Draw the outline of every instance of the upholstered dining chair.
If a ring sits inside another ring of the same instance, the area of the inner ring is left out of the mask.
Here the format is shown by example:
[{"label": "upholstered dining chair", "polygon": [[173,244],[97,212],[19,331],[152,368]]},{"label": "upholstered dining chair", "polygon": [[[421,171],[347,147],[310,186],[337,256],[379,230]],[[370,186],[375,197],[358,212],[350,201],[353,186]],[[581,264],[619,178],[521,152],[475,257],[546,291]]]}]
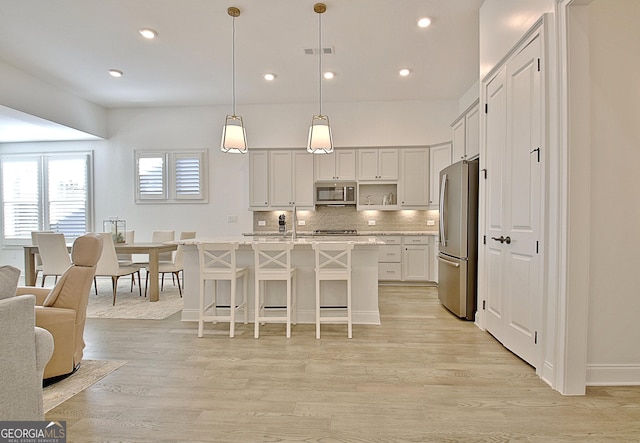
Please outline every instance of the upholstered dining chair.
[{"label": "upholstered dining chair", "polygon": [[96,267],[94,281],[95,291],[97,296],[97,286],[96,277],[106,276],[111,277],[112,281],[113,299],[113,304],[115,306],[117,289],[117,282],[120,277],[130,275],[137,274],[138,278],[138,283],[140,296],[142,296],[140,273],[140,268],[137,266],[120,266],[118,260],[114,242],[111,233],[99,233],[103,240],[103,246],[102,253]]},{"label": "upholstered dining chair", "polygon": [[45,281],[47,276],[55,276],[56,283],[59,275],[61,276],[71,264],[71,259],[68,251],[64,234],[60,233],[37,233],[38,250],[42,261],[42,282],[41,286],[44,287]]},{"label": "upholstered dining chair", "polygon": [[[183,251],[183,246],[179,244],[171,262],[159,261],[159,273],[161,276],[161,291],[164,287],[164,277],[166,273],[171,273],[174,284],[177,282],[180,296],[182,297],[182,289],[180,279],[180,275],[183,271],[184,266]],[[180,240],[191,239],[196,237],[196,231],[183,231],[180,235]],[[145,297],[147,290],[148,278],[149,272],[146,273],[145,288]]]},{"label": "upholstered dining chair", "polygon": [[[42,260],[39,253],[35,253],[34,255],[35,261],[35,279],[37,280],[38,273],[42,271]],[[31,233],[32,245],[38,246],[38,234],[43,233],[53,233],[53,231],[32,231]]]}]

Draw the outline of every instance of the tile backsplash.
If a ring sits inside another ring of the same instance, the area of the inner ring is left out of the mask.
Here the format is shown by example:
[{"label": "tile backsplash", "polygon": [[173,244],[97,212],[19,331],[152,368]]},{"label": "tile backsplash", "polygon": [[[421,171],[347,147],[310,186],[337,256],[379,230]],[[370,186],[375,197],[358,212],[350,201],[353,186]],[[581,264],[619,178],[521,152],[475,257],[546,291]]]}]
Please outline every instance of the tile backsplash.
[{"label": "tile backsplash", "polygon": [[[304,226],[297,225],[298,232],[311,231],[319,229],[355,229],[359,232],[400,231],[438,231],[439,210],[401,210],[387,211],[371,210],[357,211],[355,206],[336,207],[318,206],[315,211],[297,210],[297,219],[306,221]],[[269,232],[278,231],[278,218],[281,214],[285,214],[286,220],[286,229],[290,231],[292,220],[292,210],[287,211],[255,211],[253,215],[253,226],[254,232]],[[375,225],[368,225],[371,220],[375,221]],[[427,224],[429,220],[434,222],[433,226]],[[265,226],[259,226],[259,222],[265,222]]]}]

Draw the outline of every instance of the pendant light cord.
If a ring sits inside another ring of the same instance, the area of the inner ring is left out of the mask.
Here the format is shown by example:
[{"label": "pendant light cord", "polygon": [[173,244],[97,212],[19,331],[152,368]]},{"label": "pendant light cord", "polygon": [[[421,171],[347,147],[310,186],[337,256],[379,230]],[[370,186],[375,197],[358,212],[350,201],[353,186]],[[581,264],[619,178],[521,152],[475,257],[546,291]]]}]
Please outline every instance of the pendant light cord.
[{"label": "pendant light cord", "polygon": [[235,73],[235,17],[233,17],[232,24],[232,100],[233,116],[236,117],[236,96]]},{"label": "pendant light cord", "polygon": [[322,27],[321,20],[322,14],[320,13],[318,14],[319,26],[319,49],[318,47],[319,53],[319,115],[322,116],[322,54],[323,50],[322,45]]}]

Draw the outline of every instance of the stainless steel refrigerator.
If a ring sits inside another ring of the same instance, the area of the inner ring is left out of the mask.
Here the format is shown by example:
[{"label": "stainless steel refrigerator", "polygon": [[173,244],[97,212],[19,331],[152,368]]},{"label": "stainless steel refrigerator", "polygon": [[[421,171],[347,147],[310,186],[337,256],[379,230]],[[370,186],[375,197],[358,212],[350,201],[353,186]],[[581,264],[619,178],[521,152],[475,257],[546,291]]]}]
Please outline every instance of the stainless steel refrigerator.
[{"label": "stainless steel refrigerator", "polygon": [[479,164],[478,160],[470,161],[463,160],[447,167],[440,172],[439,230],[438,279],[438,292],[441,303],[458,317],[474,321],[476,308],[477,292],[477,257],[478,227],[478,190]]}]

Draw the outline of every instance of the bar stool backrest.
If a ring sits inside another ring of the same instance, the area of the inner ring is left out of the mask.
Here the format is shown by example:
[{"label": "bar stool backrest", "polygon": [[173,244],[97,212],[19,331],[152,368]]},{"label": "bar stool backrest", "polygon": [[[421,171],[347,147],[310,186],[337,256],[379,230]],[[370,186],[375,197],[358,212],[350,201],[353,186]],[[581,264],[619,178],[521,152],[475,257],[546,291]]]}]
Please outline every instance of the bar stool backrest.
[{"label": "bar stool backrest", "polygon": [[238,242],[228,242],[220,243],[212,242],[210,243],[198,243],[200,270],[200,277],[206,279],[207,276],[216,277],[220,277],[223,275],[230,275],[236,272],[237,265],[236,254],[238,247]]},{"label": "bar stool backrest", "polygon": [[256,275],[264,272],[271,274],[281,272],[287,275],[291,274],[291,251],[293,248],[293,242],[263,242],[252,244],[254,251],[255,271]]}]

